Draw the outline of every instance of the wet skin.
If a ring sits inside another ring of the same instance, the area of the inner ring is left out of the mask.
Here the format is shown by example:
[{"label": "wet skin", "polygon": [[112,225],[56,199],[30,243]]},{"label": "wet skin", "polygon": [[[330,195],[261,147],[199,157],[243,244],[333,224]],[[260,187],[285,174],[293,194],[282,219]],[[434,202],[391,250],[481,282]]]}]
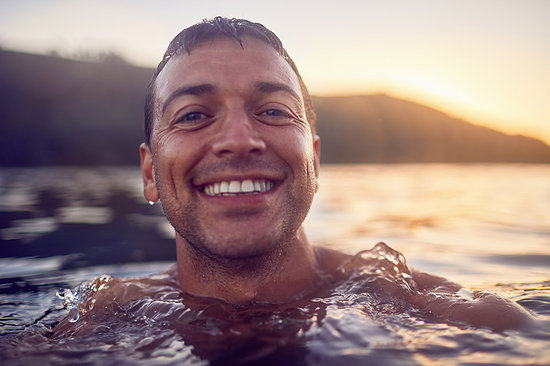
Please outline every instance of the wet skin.
[{"label": "wet skin", "polygon": [[[394,283],[387,283],[386,287],[375,290],[391,302],[392,298],[403,298],[406,302],[425,313],[427,317],[440,322],[458,322],[476,327],[483,327],[498,331],[513,329],[530,331],[539,330],[547,331],[548,325],[537,321],[527,312],[511,301],[490,293],[479,291],[472,292],[444,278],[409,269],[406,265],[400,268],[401,273],[410,275],[409,279],[410,289],[406,290]],[[80,319],[76,322],[69,321],[74,317],[74,311],[54,329],[54,336],[61,338],[77,335],[93,334],[97,326],[108,323],[111,316],[115,316],[128,303],[141,298],[157,298],[178,288],[177,265],[162,274],[141,278],[113,278],[99,291],[95,292],[83,303],[79,307]],[[373,263],[363,257],[352,256],[323,247],[314,247],[320,270],[324,275],[325,283],[318,283],[320,287],[300,298],[288,301],[286,305],[291,306],[309,298],[323,297],[326,289],[342,281],[346,281],[355,274],[373,265],[378,269],[380,264]],[[184,293],[180,293],[181,299],[193,301]],[[254,302],[245,305],[255,307]],[[384,268],[381,272],[389,271]],[[391,248],[387,247],[390,253]]]},{"label": "wet skin", "polygon": [[[121,306],[133,300],[177,287],[183,292],[199,296],[218,298],[234,304],[258,302],[283,303],[313,295],[322,277],[337,281],[346,278],[366,264],[348,255],[326,248],[310,246],[301,226],[317,188],[319,157],[319,138],[312,134],[306,117],[298,79],[286,62],[269,46],[257,40],[245,37],[242,48],[235,40],[222,38],[201,44],[189,54],[183,53],[170,61],[157,79],[153,131],[150,146],[143,144],[140,148],[145,197],[151,201],[161,201],[166,215],[176,231],[178,264],[163,275],[141,279],[113,279],[104,290],[96,292],[83,306],[86,310],[80,322],[70,324],[71,315],[55,328],[56,336],[71,335],[91,329],[95,313],[103,313],[114,304]],[[404,268],[409,277],[410,290],[396,295],[405,297],[410,304],[445,320],[460,321],[497,330],[533,326],[532,318],[516,304],[492,294],[470,292],[443,278]],[[216,183],[239,181],[244,194],[216,195]]]},{"label": "wet skin", "polygon": [[[222,38],[206,42],[193,49],[190,54],[184,53],[169,61],[156,80],[155,91],[154,123],[150,147],[141,145],[142,168],[146,198],[151,201],[160,200],[167,218],[175,229],[178,258],[178,275],[181,289],[198,295],[218,297],[235,302],[255,300],[278,301],[290,298],[310,286],[317,269],[316,259],[301,226],[307,214],[317,187],[319,156],[319,138],[313,135],[306,117],[304,104],[298,79],[286,61],[270,46],[254,38],[244,37],[242,47],[233,39]],[[244,193],[212,195],[216,185],[242,183]],[[253,192],[247,187],[251,185],[261,187]]]}]

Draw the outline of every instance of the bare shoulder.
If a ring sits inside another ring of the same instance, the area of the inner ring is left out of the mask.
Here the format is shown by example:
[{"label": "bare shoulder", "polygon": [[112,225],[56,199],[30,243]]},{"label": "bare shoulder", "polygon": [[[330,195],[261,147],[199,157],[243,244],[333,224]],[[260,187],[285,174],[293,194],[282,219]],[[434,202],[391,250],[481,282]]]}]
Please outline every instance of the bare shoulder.
[{"label": "bare shoulder", "polygon": [[338,279],[350,278],[352,274],[358,271],[370,273],[374,276],[382,275],[391,281],[382,281],[389,286],[393,285],[392,281],[399,281],[399,286],[394,286],[398,291],[387,291],[392,294],[402,296],[412,305],[429,314],[444,321],[451,321],[462,322],[477,327],[485,327],[498,331],[510,329],[534,328],[538,327],[538,322],[530,313],[514,302],[496,294],[484,291],[472,291],[458,284],[443,277],[421,271],[408,267],[402,254],[383,243],[379,243],[374,248],[352,255],[347,254],[328,248],[317,247],[316,252],[320,267],[326,272]]},{"label": "bare shoulder", "polygon": [[477,327],[486,327],[498,331],[510,329],[518,329],[535,328],[539,326],[535,318],[526,310],[514,302],[496,294],[484,291],[472,291],[442,277],[416,270],[412,270],[413,278],[417,286],[417,290],[409,296],[409,301],[419,308],[429,312],[436,316],[455,321],[464,322]]},{"label": "bare shoulder", "polygon": [[103,275],[92,280],[89,284],[80,286],[69,298],[65,294],[65,306],[70,308],[70,313],[54,328],[54,336],[83,331],[102,318],[114,313],[122,306],[131,301],[148,296],[154,297],[160,294],[178,291],[175,265],[164,272],[150,276],[135,278],[113,278]]},{"label": "bare shoulder", "polygon": [[340,251],[325,247],[321,246],[317,246],[313,248],[320,268],[324,272],[330,274],[335,274],[342,265],[350,261],[354,256],[347,254]]}]

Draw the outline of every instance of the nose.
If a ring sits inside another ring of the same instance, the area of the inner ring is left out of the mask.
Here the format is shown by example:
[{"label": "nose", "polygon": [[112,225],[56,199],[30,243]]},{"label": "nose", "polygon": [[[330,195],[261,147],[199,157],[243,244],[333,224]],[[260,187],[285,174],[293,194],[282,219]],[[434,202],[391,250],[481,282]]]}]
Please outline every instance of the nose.
[{"label": "nose", "polygon": [[241,109],[229,111],[223,119],[219,123],[219,129],[216,137],[212,145],[213,152],[219,157],[228,156],[245,156],[251,154],[262,154],[266,149],[266,144],[264,140],[258,132],[254,125],[256,123],[246,111]]}]

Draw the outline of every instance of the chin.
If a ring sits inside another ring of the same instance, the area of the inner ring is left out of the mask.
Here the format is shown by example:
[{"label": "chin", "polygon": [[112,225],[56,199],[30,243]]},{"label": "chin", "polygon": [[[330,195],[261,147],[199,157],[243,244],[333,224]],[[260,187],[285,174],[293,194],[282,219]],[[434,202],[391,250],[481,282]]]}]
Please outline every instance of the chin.
[{"label": "chin", "polygon": [[233,260],[244,259],[249,259],[270,256],[281,249],[281,245],[280,242],[267,242],[251,241],[249,236],[246,241],[237,239],[229,240],[225,239],[223,246],[209,246],[208,251],[215,257]]},{"label": "chin", "polygon": [[228,260],[232,261],[239,260],[258,259],[264,257],[270,257],[283,253],[284,249],[289,241],[282,233],[274,233],[270,235],[263,233],[255,235],[249,231],[240,233],[233,232],[231,233],[220,233],[212,235],[206,235],[201,237],[196,240],[187,240],[188,243],[204,255],[215,260]]}]

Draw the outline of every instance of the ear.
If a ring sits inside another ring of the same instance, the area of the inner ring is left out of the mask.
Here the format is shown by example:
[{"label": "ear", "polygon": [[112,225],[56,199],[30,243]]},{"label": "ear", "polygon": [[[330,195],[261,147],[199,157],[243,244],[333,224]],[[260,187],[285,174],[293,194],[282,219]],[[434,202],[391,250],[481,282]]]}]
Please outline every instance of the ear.
[{"label": "ear", "polygon": [[145,198],[149,201],[154,202],[158,201],[159,197],[155,179],[154,168],[152,158],[152,154],[149,147],[145,143],[141,143],[140,148],[141,168],[143,183],[144,194]]},{"label": "ear", "polygon": [[315,174],[316,180],[316,191],[318,190],[319,186],[319,180],[320,160],[320,147],[321,143],[320,138],[318,135],[314,135],[313,138],[314,161]]}]

